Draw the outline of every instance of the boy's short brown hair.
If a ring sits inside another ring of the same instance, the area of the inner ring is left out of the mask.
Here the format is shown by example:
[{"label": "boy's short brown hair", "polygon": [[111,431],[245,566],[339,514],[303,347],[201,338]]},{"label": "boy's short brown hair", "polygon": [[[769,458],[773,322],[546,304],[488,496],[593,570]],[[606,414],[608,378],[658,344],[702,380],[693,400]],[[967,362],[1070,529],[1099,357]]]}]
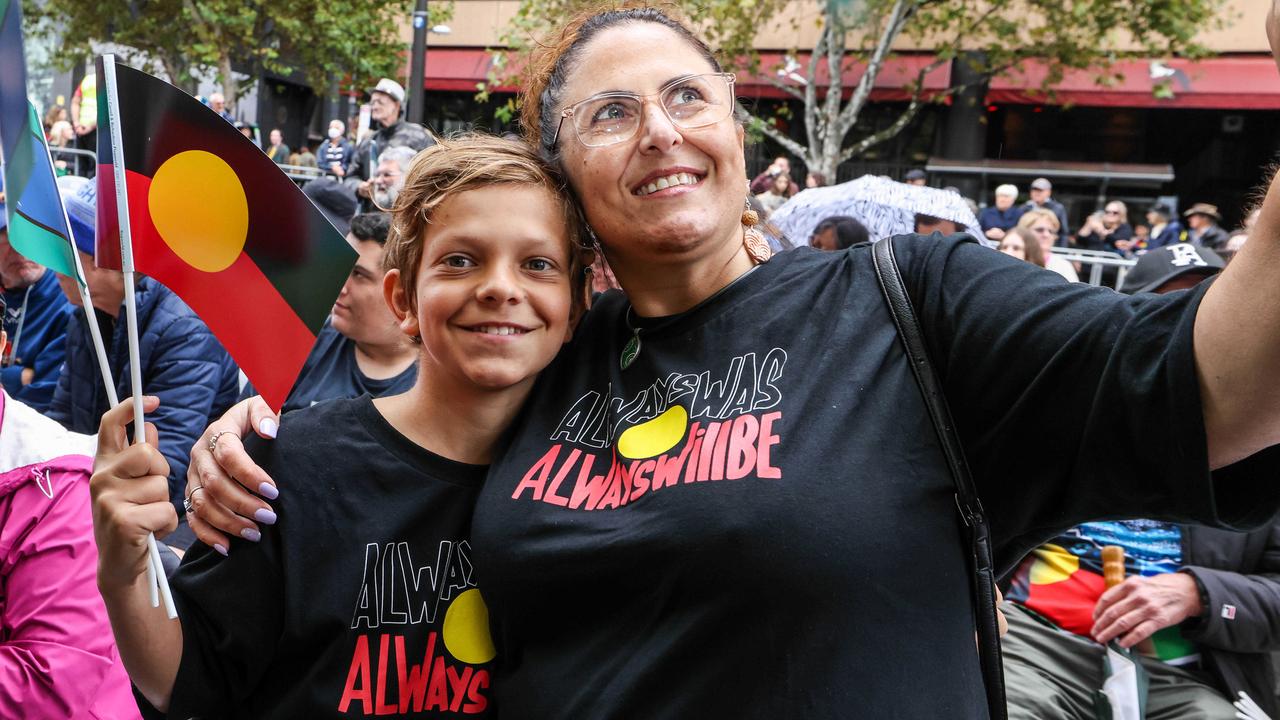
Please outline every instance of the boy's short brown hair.
[{"label": "boy's short brown hair", "polygon": [[[416,297],[413,291],[424,251],[425,234],[434,212],[445,200],[462,192],[502,184],[529,185],[546,189],[556,198],[566,229],[574,318],[583,310],[587,290],[585,268],[592,262],[594,253],[587,248],[585,224],[560,175],[523,142],[477,133],[471,133],[440,140],[413,158],[401,190],[391,211],[392,219],[383,264],[385,270],[395,269],[400,272],[400,286],[405,290],[410,308],[416,309]],[[495,233],[506,219],[499,221],[495,215]]]}]

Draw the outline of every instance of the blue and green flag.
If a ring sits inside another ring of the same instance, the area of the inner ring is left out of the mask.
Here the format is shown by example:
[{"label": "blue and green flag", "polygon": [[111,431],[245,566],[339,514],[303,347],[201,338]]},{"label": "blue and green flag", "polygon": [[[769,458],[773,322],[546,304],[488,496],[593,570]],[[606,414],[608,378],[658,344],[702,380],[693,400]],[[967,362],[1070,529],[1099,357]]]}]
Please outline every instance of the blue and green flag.
[{"label": "blue and green flag", "polygon": [[0,0],[0,68],[5,68],[0,74],[0,159],[3,163],[3,175],[9,242],[15,250],[30,260],[84,282],[77,270],[71,242],[40,120],[27,95],[27,82],[19,0]]}]

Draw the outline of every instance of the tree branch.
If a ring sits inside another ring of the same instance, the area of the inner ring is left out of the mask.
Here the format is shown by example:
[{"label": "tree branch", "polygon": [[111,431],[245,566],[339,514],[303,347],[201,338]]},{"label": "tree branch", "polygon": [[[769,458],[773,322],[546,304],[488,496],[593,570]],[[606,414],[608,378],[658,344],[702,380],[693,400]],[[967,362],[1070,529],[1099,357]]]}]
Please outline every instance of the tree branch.
[{"label": "tree branch", "polygon": [[841,139],[853,125],[868,100],[882,66],[893,44],[917,6],[913,0],[896,0],[875,50],[868,62],[867,68],[860,79],[850,100],[841,112],[838,119],[838,131]]},{"label": "tree branch", "polygon": [[767,82],[776,88],[786,93],[790,96],[802,102],[804,101],[804,94],[791,85],[788,85],[775,77],[767,74],[763,76]]},{"label": "tree branch", "polygon": [[781,145],[797,157],[804,158],[808,157],[807,149],[775,128],[765,120],[754,115],[745,109],[739,102],[736,107],[737,115],[744,120],[755,120],[762,132]]},{"label": "tree branch", "polygon": [[841,163],[879,143],[891,138],[901,131],[917,114],[922,104],[918,99],[913,99],[907,108],[891,126],[866,137],[841,151],[837,164]]}]

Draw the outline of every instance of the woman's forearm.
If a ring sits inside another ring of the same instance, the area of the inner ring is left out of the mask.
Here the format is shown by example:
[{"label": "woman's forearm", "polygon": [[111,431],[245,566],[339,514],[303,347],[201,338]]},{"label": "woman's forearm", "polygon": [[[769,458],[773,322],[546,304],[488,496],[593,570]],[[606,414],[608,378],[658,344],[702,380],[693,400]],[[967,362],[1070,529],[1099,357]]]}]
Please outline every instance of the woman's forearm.
[{"label": "woman's forearm", "polygon": [[1280,442],[1280,347],[1280,187],[1273,178],[1256,225],[1249,235],[1249,240],[1206,293],[1195,320],[1194,341],[1211,468],[1219,468]]},{"label": "woman's forearm", "polygon": [[163,608],[151,607],[145,575],[140,575],[131,585],[119,587],[99,586],[124,665],[134,685],[157,710],[167,711],[183,650],[182,628],[179,619],[168,620]]}]

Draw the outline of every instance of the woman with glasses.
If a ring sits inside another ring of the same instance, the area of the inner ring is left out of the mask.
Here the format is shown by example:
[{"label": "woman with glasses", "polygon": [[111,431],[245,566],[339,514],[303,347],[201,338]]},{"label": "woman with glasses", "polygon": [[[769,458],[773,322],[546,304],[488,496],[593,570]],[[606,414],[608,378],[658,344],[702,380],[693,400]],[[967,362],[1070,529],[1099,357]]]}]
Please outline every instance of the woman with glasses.
[{"label": "woman with glasses", "polygon": [[[733,81],[694,32],[657,9],[628,7],[578,16],[531,57],[522,105],[528,139],[565,172],[595,238],[625,291],[601,296],[536,387],[481,489],[472,530],[476,565],[498,651],[494,690],[501,713],[520,718],[980,718],[989,716],[975,645],[968,553],[950,473],[878,283],[868,245],[830,253],[801,248],[768,258],[745,211],[744,129],[733,115]],[[1260,318],[1226,322],[1253,272],[1275,286],[1275,243],[1252,243],[1209,290],[1138,299],[1062,280],[958,236],[900,236],[891,243],[992,523],[1000,567],[1006,568],[1053,531],[1099,515],[1156,515],[1207,523],[1256,524],[1270,517],[1280,500],[1275,457],[1269,450],[1213,476],[1209,473],[1280,442],[1280,392],[1261,370],[1280,362],[1280,300],[1266,299]],[[194,452],[206,493],[246,516],[267,503],[234,489],[263,481],[261,472],[226,450],[219,469],[201,444]],[[243,407],[210,430],[248,432],[250,413]],[[1057,438],[1050,448],[1021,442],[1027,426]],[[1132,433],[1151,422],[1167,431],[1137,444]],[[1280,226],[1280,198],[1275,198],[1261,224]]]},{"label": "woman with glasses", "polygon": [[1106,204],[1102,212],[1091,214],[1077,234],[1077,242],[1080,247],[1096,250],[1105,250],[1131,257],[1133,229],[1128,223],[1127,208],[1122,201],[1111,201]]},{"label": "woman with glasses", "polygon": [[1079,282],[1078,274],[1072,263],[1051,252],[1057,241],[1060,225],[1058,218],[1052,211],[1039,208],[1033,208],[1025,212],[1019,220],[1016,227],[1030,231],[1039,242],[1045,262],[1044,267],[1057,273],[1071,282]]}]

